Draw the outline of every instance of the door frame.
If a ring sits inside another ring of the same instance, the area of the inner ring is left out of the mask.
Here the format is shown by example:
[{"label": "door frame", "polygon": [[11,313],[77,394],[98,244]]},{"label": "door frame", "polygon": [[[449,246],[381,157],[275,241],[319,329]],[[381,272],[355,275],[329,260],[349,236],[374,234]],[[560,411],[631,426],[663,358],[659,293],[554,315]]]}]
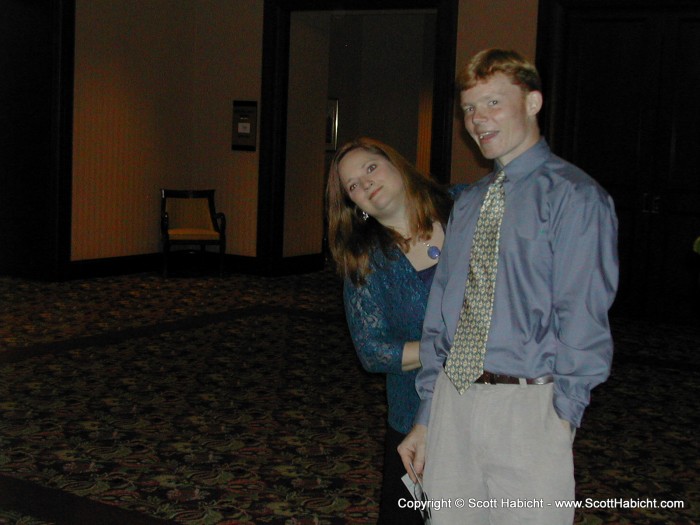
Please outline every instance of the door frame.
[{"label": "door frame", "polygon": [[437,9],[432,135],[431,146],[431,172],[441,176],[441,182],[448,182],[450,177],[454,104],[454,79],[456,48],[458,0],[265,0],[263,20],[263,42],[258,199],[257,256],[256,266],[263,274],[277,274],[320,269],[323,265],[323,253],[283,260],[284,208],[290,34],[291,12],[298,11]]}]

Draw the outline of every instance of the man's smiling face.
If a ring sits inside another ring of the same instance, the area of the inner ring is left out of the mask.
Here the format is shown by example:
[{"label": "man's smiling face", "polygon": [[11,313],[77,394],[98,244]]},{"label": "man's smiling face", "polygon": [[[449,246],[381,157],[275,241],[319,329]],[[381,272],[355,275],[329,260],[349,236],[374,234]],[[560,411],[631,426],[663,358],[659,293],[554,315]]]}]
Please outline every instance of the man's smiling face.
[{"label": "man's smiling face", "polygon": [[464,114],[464,123],[467,130],[487,159],[494,159],[504,166],[536,144],[540,137],[536,116],[542,106],[542,97],[539,91],[525,92],[506,75],[500,72],[460,93],[460,104]]}]

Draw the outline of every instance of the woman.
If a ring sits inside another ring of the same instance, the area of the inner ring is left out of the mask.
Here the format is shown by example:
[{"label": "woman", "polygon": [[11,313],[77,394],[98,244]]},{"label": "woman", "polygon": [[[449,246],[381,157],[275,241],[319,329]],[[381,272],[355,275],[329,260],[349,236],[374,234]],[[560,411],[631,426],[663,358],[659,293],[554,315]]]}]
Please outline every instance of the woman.
[{"label": "woman", "polygon": [[[395,449],[411,428],[419,402],[414,384],[416,372],[420,367],[419,343],[428,295],[444,237],[444,230],[453,202],[449,193],[421,173],[391,147],[372,138],[361,138],[341,146],[332,160],[327,187],[329,246],[339,272],[345,280],[344,297],[347,320],[358,357],[366,371],[387,374],[388,422],[379,524],[399,523],[403,525],[422,522],[419,512],[399,508],[398,499],[410,497],[401,480],[405,470]],[[464,186],[455,188],[454,195]]]}]

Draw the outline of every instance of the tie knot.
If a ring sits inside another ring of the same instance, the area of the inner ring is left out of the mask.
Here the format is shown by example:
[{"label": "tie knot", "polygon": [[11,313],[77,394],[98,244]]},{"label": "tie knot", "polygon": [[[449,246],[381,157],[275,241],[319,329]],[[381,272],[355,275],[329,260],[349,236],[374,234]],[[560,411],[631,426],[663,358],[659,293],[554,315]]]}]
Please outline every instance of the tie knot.
[{"label": "tie knot", "polygon": [[495,179],[494,180],[494,184],[503,184],[506,180],[506,175],[504,170],[500,170],[497,174]]}]

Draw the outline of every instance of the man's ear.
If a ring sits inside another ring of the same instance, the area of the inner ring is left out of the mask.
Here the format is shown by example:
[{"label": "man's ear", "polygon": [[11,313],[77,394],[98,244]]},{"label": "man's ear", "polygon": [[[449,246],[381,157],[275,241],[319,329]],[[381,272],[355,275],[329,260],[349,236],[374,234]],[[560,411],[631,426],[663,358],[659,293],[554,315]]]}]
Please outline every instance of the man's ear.
[{"label": "man's ear", "polygon": [[538,114],[542,107],[543,101],[543,97],[541,91],[530,91],[526,96],[526,103],[527,111],[528,115],[533,116]]}]

